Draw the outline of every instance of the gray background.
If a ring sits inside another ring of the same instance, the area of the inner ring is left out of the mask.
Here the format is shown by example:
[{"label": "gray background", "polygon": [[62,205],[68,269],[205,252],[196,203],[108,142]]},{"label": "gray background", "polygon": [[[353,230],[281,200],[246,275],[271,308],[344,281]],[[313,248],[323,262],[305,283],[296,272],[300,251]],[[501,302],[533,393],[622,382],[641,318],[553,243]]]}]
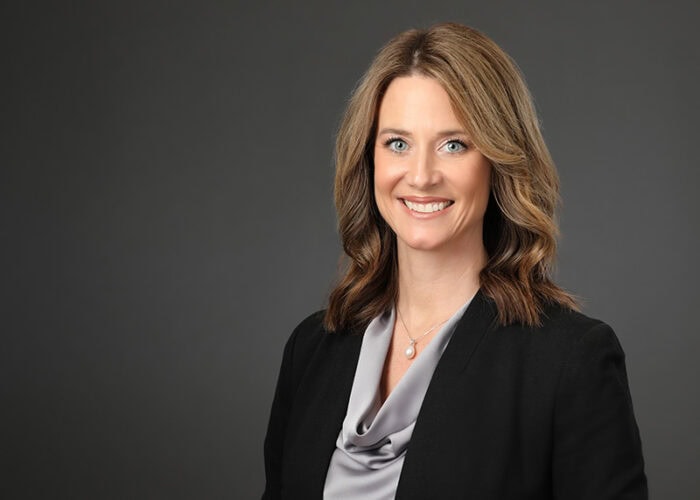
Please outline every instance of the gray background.
[{"label": "gray background", "polygon": [[564,200],[559,281],[585,299],[585,311],[612,324],[626,349],[632,394],[643,441],[652,496],[661,499],[700,499],[700,405],[698,398],[700,338],[695,319],[698,307],[698,151],[700,12],[697,2],[401,1],[354,4],[323,2],[292,7],[285,3],[65,2],[2,7],[2,154],[0,176],[1,293],[0,400],[0,496],[7,498],[255,498],[263,487],[262,442],[284,341],[298,321],[323,305],[336,271],[339,253],[331,195],[333,137],[348,95],[376,51],[388,38],[405,29],[451,19],[475,26],[493,37],[522,67],[537,102],[545,134],[561,173]]}]

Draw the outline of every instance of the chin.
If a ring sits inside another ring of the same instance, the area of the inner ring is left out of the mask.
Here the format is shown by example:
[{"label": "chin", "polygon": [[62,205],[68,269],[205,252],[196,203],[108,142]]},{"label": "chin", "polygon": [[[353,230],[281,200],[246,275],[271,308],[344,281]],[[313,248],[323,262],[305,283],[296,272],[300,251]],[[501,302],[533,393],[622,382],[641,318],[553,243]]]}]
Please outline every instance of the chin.
[{"label": "chin", "polygon": [[397,243],[409,249],[420,251],[432,251],[439,250],[447,243],[442,239],[433,237],[421,236],[416,236],[409,238],[403,238],[397,237]]}]

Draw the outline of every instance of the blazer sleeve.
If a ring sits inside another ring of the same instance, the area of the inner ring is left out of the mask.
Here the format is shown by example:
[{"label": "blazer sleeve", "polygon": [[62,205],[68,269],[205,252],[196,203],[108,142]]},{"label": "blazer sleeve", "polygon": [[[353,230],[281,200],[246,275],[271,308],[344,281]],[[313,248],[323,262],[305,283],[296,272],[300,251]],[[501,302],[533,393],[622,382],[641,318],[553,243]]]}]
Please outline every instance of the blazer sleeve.
[{"label": "blazer sleeve", "polygon": [[640,438],[633,412],[622,348],[612,329],[604,323],[598,323],[579,338],[574,344],[558,385],[554,419],[554,434],[552,468],[554,498],[572,500],[646,500],[648,496]]},{"label": "blazer sleeve", "polygon": [[283,357],[275,391],[266,436],[264,442],[264,459],[266,479],[266,484],[262,499],[267,500],[277,499],[281,497],[281,479],[284,441],[289,413],[292,402],[295,384],[293,380],[293,362],[296,340],[299,334],[300,327],[297,327],[288,340],[284,348]]}]

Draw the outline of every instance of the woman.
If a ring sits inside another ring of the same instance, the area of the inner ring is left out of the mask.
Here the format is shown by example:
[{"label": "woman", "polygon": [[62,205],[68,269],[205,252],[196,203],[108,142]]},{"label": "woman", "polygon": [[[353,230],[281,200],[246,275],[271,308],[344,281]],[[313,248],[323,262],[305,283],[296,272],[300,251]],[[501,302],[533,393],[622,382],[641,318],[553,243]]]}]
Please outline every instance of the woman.
[{"label": "woman", "polygon": [[342,242],[350,263],[330,297],[328,308],[307,318],[294,331],[286,346],[265,443],[266,489],[263,498],[424,499],[639,499],[648,497],[641,448],[627,384],[623,351],[610,327],[576,312],[575,300],[551,280],[550,269],[555,256],[557,175],[543,139],[528,91],[513,62],[495,43],[475,30],[456,24],[441,24],[424,31],[411,30],[398,35],[381,50],[352,96],[337,138],[335,196]]}]

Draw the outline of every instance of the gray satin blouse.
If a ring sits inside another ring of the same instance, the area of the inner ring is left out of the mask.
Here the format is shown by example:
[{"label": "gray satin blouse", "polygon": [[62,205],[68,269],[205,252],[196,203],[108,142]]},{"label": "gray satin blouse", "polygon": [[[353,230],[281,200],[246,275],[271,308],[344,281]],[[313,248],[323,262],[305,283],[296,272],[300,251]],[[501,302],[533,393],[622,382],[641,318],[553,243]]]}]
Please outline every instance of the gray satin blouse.
[{"label": "gray satin blouse", "polygon": [[324,489],[324,499],[371,500],[394,499],[405,455],[421,405],[436,366],[451,337],[457,323],[469,305],[470,298],[443,326],[413,362],[382,406],[380,396],[380,383],[385,360],[391,340],[395,319],[395,309],[372,320],[365,331],[352,388],[347,412],[328,469]]}]

